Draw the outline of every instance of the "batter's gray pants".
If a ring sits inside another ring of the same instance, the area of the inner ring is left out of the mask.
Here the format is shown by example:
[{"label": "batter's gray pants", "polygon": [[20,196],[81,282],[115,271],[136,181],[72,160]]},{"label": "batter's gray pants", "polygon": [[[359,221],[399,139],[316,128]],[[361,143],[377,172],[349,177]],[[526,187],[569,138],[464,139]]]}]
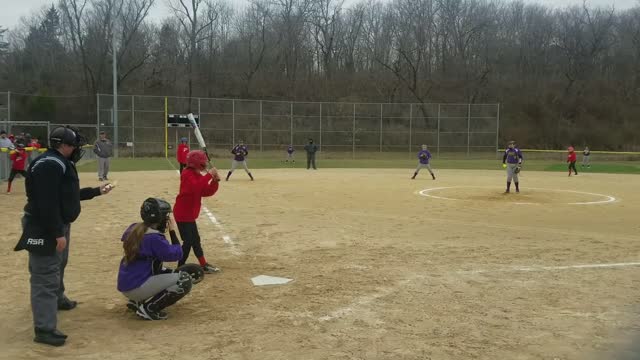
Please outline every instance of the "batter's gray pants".
[{"label": "batter's gray pants", "polygon": [[512,182],[512,180],[515,182],[519,182],[518,174],[516,173],[515,172],[516,167],[517,169],[518,164],[514,164],[508,163],[507,166],[507,182]]},{"label": "batter's gray pants", "polygon": [[419,163],[415,171],[416,174],[419,173],[420,169],[425,168],[427,168],[430,174],[433,174],[433,172],[431,168],[430,164],[425,164]]},{"label": "batter's gray pants", "polygon": [[68,259],[68,254],[70,235],[70,227],[67,225],[65,229],[65,237],[67,240],[67,246],[63,252],[57,252],[53,255],[46,256],[29,253],[29,264],[31,292],[31,302],[34,327],[46,331],[56,330],[57,322],[58,303],[64,300],[64,272]]},{"label": "batter's gray pants", "polygon": [[230,172],[231,171],[233,172],[237,168],[240,166],[242,166],[248,174],[250,172],[247,165],[246,160],[244,161],[239,161],[233,160]]},{"label": "batter's gray pants", "polygon": [[106,158],[98,157],[98,175],[99,179],[106,179],[109,171],[110,159],[111,158]]},{"label": "batter's gray pants", "polygon": [[140,287],[123,293],[128,299],[140,302],[148,299],[154,296],[164,290],[170,289],[172,287],[178,287],[178,281],[180,277],[180,273],[167,273],[152,276],[144,283]]}]

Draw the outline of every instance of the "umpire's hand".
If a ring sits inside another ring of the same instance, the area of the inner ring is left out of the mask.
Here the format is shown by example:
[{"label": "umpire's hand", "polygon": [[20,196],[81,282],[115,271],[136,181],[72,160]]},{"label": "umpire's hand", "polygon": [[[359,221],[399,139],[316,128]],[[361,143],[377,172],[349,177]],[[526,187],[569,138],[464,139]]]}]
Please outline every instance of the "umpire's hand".
[{"label": "umpire's hand", "polygon": [[62,237],[56,238],[57,243],[56,248],[57,252],[61,252],[65,249],[67,245],[67,241],[65,237],[64,236]]}]

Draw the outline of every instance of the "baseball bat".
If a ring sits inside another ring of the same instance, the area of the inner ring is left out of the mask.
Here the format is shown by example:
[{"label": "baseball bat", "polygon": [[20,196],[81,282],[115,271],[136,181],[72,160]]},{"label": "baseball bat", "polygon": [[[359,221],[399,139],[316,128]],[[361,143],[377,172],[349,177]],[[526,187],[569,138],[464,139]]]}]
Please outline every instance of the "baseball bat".
[{"label": "baseball bat", "polygon": [[199,128],[192,113],[188,113],[187,117],[190,123],[194,130],[195,135],[200,147],[205,153],[206,154],[209,165],[211,165],[211,161],[206,147],[206,144]]}]

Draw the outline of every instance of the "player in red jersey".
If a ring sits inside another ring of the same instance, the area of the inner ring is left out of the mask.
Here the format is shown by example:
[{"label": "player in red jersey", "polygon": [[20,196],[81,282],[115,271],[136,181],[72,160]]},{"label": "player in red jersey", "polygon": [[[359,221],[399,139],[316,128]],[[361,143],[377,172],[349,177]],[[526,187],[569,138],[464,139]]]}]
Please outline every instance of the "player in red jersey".
[{"label": "player in red jersey", "polygon": [[183,170],[187,165],[186,166],[187,160],[187,156],[189,152],[189,147],[187,143],[188,142],[187,138],[183,137],[182,139],[181,137],[181,143],[178,145],[176,157],[180,167],[180,172],[181,174]]},{"label": "player in red jersey", "polygon": [[572,176],[572,169],[575,173],[575,175],[578,175],[578,173],[575,165],[577,160],[577,156],[574,150],[574,147],[570,146],[569,148],[568,146],[568,152],[567,163],[569,163],[568,170],[568,176]]},{"label": "player in red jersey", "polygon": [[26,174],[25,169],[26,161],[28,156],[26,152],[25,147],[23,143],[17,143],[17,147],[15,151],[11,153],[10,158],[12,162],[12,167],[8,181],[7,194],[11,193],[11,189],[12,183],[18,173],[23,176],[22,177],[26,179]]},{"label": "player in red jersey", "polygon": [[188,153],[186,160],[186,167],[181,174],[180,190],[177,196],[173,211],[180,235],[182,239],[183,243],[182,247],[183,255],[182,259],[178,262],[178,266],[185,264],[191,249],[191,247],[205,273],[215,273],[220,271],[219,267],[209,264],[205,259],[197,226],[196,221],[200,214],[202,197],[209,197],[214,195],[218,190],[220,178],[216,168],[212,168],[204,175],[201,173],[206,169],[207,157],[203,150],[195,150]]}]

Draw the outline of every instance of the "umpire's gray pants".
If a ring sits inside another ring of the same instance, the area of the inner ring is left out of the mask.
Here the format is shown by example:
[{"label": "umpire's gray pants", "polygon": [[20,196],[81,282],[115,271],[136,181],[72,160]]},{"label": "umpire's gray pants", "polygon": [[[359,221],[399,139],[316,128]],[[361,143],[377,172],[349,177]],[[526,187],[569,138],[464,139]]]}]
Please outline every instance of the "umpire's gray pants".
[{"label": "umpire's gray pants", "polygon": [[516,164],[508,163],[507,166],[507,182],[512,182],[512,180],[517,183],[518,182],[519,182],[518,174],[514,172],[518,165],[519,164]]},{"label": "umpire's gray pants", "polygon": [[110,158],[108,158],[98,157],[98,178],[103,179],[107,178],[108,172],[109,172]]},{"label": "umpire's gray pants", "polygon": [[165,290],[176,287],[180,278],[180,273],[167,273],[165,274],[160,274],[152,276],[140,286],[137,288],[123,293],[127,298],[138,302],[146,300]]},{"label": "umpire's gray pants", "polygon": [[68,257],[70,234],[70,227],[67,225],[65,229],[65,237],[67,240],[67,246],[63,252],[57,252],[53,255],[45,256],[29,253],[29,264],[31,292],[31,302],[34,327],[42,330],[49,331],[56,329],[57,321],[58,303],[64,299],[64,271],[67,263]]},{"label": "umpire's gray pants", "polygon": [[232,162],[231,171],[233,172],[237,168],[240,166],[242,166],[248,174],[250,172],[247,165],[246,160],[244,161],[239,161],[233,160]]}]

